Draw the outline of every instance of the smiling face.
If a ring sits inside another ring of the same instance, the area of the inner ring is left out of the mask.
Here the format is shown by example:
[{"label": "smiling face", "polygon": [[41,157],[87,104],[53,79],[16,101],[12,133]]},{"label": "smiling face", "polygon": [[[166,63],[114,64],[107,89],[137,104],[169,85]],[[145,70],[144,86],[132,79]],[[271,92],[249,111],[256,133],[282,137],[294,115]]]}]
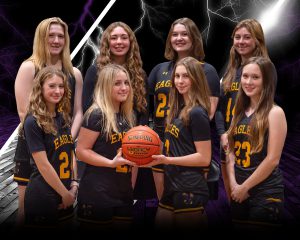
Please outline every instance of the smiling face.
[{"label": "smiling face", "polygon": [[247,29],[248,28],[242,27],[238,29],[237,29],[234,35],[234,40],[233,44],[234,48],[239,55],[240,55],[243,60],[244,61],[252,56],[254,51],[256,47],[256,43],[255,39]]},{"label": "smiling face", "polygon": [[191,86],[192,85],[191,80],[184,65],[178,65],[175,70],[174,81],[175,86],[179,93],[184,96],[185,101],[189,100],[188,99],[188,96]]},{"label": "smiling face", "polygon": [[251,63],[244,66],[241,79],[242,88],[246,95],[255,101],[258,102],[259,99],[263,88],[263,79],[261,70],[257,63]]},{"label": "smiling face", "polygon": [[114,80],[111,95],[112,101],[115,108],[118,112],[121,103],[126,101],[129,95],[130,91],[130,85],[129,80],[127,77],[126,73],[122,71],[119,71],[116,75]]},{"label": "smiling face", "polygon": [[56,75],[53,75],[53,76],[46,79],[43,85],[42,89],[43,97],[49,111],[54,111],[56,106],[61,100],[64,94],[64,86],[63,79],[60,77]]},{"label": "smiling face", "polygon": [[128,53],[130,46],[130,41],[128,33],[122,27],[118,26],[117,27],[113,29],[110,35],[109,46],[111,54],[113,59],[116,60],[119,58],[121,58],[125,60],[126,54]]},{"label": "smiling face", "polygon": [[191,50],[192,44],[192,42],[188,34],[188,32],[186,28],[183,24],[176,24],[173,29],[173,31],[171,37],[171,44],[173,48],[178,54],[180,58],[182,58],[188,56]]},{"label": "smiling face", "polygon": [[65,38],[64,31],[63,27],[59,24],[54,23],[50,25],[48,36],[48,46],[51,56],[56,56],[61,54],[65,45]]}]

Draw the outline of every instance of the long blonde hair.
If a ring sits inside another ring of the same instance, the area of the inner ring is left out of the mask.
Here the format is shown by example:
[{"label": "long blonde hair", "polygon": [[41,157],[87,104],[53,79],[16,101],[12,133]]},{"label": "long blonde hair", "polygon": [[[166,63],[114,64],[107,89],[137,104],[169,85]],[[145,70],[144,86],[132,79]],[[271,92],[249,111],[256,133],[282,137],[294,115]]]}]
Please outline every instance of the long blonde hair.
[{"label": "long blonde hair", "polygon": [[[209,88],[203,68],[201,62],[192,57],[185,57],[176,63],[173,70],[171,79],[172,83],[172,87],[170,91],[170,113],[167,117],[166,122],[168,126],[171,123],[173,119],[177,117],[180,112],[179,118],[182,119],[185,125],[188,125],[189,121],[189,114],[193,107],[198,106],[203,107],[209,114],[210,110],[210,92]],[[183,96],[177,90],[174,82],[175,76],[176,67],[182,65],[186,68],[186,70],[188,75],[191,81],[191,86],[189,92],[189,102],[184,106],[182,110],[181,109],[182,104],[184,104]]]},{"label": "long blonde hair", "polygon": [[[247,29],[251,35],[254,40],[255,38],[256,47],[253,53],[252,54],[253,57],[258,56],[262,56],[266,58],[270,58],[269,57],[267,49],[265,42],[264,33],[261,25],[257,20],[253,19],[245,19],[237,24],[233,31],[231,38],[233,39],[236,32],[238,30],[243,27]],[[224,75],[222,83],[222,87],[225,93],[230,87],[232,82],[235,78],[237,69],[241,66],[242,62],[242,58],[241,58],[240,54],[237,53],[233,45],[231,46],[230,53],[229,62],[227,66],[226,71]]]},{"label": "long blonde hair", "polygon": [[130,89],[129,95],[125,102],[122,102],[120,106],[120,113],[124,121],[128,123],[131,128],[134,124],[133,109],[133,92],[130,80],[129,74],[125,68],[119,65],[115,64],[108,64],[102,68],[99,74],[94,93],[93,99],[93,103],[86,113],[86,119],[88,119],[90,115],[93,110],[99,109],[103,115],[103,120],[100,124],[102,128],[101,132],[106,135],[107,139],[110,138],[113,131],[118,133],[117,121],[114,107],[113,102],[111,96],[112,91],[115,81],[116,75],[121,71],[125,73],[129,81]]},{"label": "long blonde hair", "polygon": [[[254,112],[251,119],[250,124],[251,133],[250,135],[251,153],[256,153],[261,151],[263,147],[264,139],[266,133],[269,126],[268,119],[268,115],[274,104],[275,86],[276,73],[273,70],[273,65],[269,58],[259,57],[252,57],[246,62],[244,66],[251,64],[257,64],[261,70],[263,82],[263,86],[259,101],[257,107]],[[240,84],[236,103],[235,108],[235,113],[232,122],[228,131],[228,137],[230,149],[234,149],[234,143],[233,138],[236,126],[242,119],[244,117],[245,111],[250,105],[250,99],[245,93],[242,88],[242,84]]]},{"label": "long blonde hair", "polygon": [[[62,71],[52,66],[47,66],[49,67],[42,68],[38,73],[33,82],[33,87],[32,91],[30,95],[29,104],[27,114],[32,114],[35,118],[38,125],[42,128],[45,133],[50,134],[57,135],[58,130],[53,118],[47,107],[43,94],[43,87],[46,80],[54,76],[58,76],[63,80],[64,90],[64,94],[61,100],[57,105],[57,109],[60,108],[64,121],[64,127],[70,127],[71,123],[70,113],[71,109],[70,101],[68,97],[69,88],[66,76]],[[22,129],[25,121],[23,121],[20,129]],[[27,118],[25,116],[24,120]]]},{"label": "long blonde hair", "polygon": [[70,52],[70,39],[68,31],[68,25],[62,20],[58,17],[54,17],[48,18],[40,22],[36,29],[34,37],[33,50],[32,55],[25,61],[32,61],[35,66],[37,71],[41,70],[49,61],[50,63],[51,57],[50,52],[48,47],[49,31],[51,24],[57,24],[61,25],[64,31],[65,44],[60,57],[61,57],[62,64],[64,71],[67,75],[71,75],[74,76],[73,66],[71,61]]},{"label": "long blonde hair", "polygon": [[176,24],[180,24],[184,25],[187,31],[188,35],[191,40],[192,44],[191,52],[190,52],[189,56],[193,57],[199,61],[203,61],[205,56],[203,45],[202,37],[200,32],[195,22],[188,18],[181,18],[174,21],[171,26],[167,37],[165,51],[164,55],[166,59],[170,60],[177,60],[178,56],[178,54],[173,48],[171,42],[171,38],[173,33],[174,27]]},{"label": "long blonde hair", "polygon": [[147,110],[146,90],[145,89],[146,84],[145,81],[146,75],[142,67],[142,62],[140,54],[139,46],[135,35],[131,28],[126,24],[122,22],[114,22],[109,25],[102,34],[100,44],[100,53],[97,59],[97,65],[100,70],[108,64],[113,63],[110,54],[110,49],[109,45],[110,41],[111,33],[116,27],[120,27],[124,29],[128,34],[130,43],[130,47],[126,55],[126,60],[124,66],[127,70],[129,74],[134,92],[135,108],[140,112],[146,112]]}]

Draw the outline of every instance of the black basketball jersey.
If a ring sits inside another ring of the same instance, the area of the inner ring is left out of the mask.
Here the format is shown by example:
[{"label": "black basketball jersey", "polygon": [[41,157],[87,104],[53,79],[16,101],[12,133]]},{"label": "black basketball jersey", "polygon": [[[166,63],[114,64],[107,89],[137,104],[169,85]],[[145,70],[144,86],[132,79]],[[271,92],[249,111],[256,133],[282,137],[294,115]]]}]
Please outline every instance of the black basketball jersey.
[{"label": "black basketball jersey", "polygon": [[[210,132],[210,127],[208,114],[202,107],[198,106],[193,108],[190,113],[190,121],[187,127],[184,125],[181,119],[177,118],[165,129],[165,134],[164,151],[167,156],[175,156],[173,157],[183,156],[196,153],[194,141],[206,141],[211,139]],[[202,167],[188,167],[169,164],[164,166],[165,176],[165,183],[167,187],[174,191],[189,191],[197,193],[208,193],[206,180],[204,179]]]},{"label": "black basketball jersey", "polygon": [[[78,200],[81,204],[93,202],[101,200],[102,207],[111,207],[120,206],[128,204],[128,201],[132,201],[131,171],[130,167],[126,165],[117,168],[101,167],[86,164],[85,172],[82,177],[79,191]],[[106,135],[102,131],[103,115],[99,108],[93,111],[92,111],[88,119],[85,116],[82,127],[83,127],[96,132],[100,132],[100,134],[93,146],[93,151],[107,158],[112,160],[117,154],[118,149],[121,148],[123,135],[130,129],[128,123],[123,119],[119,113],[117,115],[117,122],[119,133],[113,132],[111,138],[107,139]]]},{"label": "black basketball jersey", "polygon": [[223,130],[227,131],[228,130],[234,114],[234,108],[238,91],[240,82],[241,81],[242,67],[239,67],[237,70],[235,78],[231,84],[231,85],[228,91],[224,92],[223,88],[222,90],[221,88],[221,98],[220,102],[221,106],[221,112],[223,116],[225,124],[225,129]]},{"label": "black basketball jersey", "polygon": [[[53,167],[63,184],[69,189],[71,181],[72,175],[72,166],[74,145],[70,129],[69,127],[63,127],[63,119],[61,114],[57,113],[55,118],[55,122],[57,126],[58,132],[56,136],[52,134],[48,134],[44,132],[42,128],[38,125],[35,118],[31,115],[27,116],[24,125],[25,136],[30,153],[42,151],[46,152],[48,160]],[[32,157],[31,162],[33,169],[33,171],[30,177],[30,183],[27,187],[35,187],[35,185],[48,185],[39,171]]]},{"label": "black basketball jersey", "polygon": [[[174,61],[170,61],[168,62],[160,63],[154,67],[150,74],[148,79],[149,87],[149,94],[154,96],[154,113],[153,111],[154,128],[157,132],[162,140],[163,140],[164,129],[165,125],[165,119],[168,114],[169,110],[169,93],[172,86],[171,80],[172,72],[174,68]],[[220,87],[219,78],[216,69],[211,65],[205,62],[202,62],[203,69],[211,92],[211,96],[219,97],[219,91]]]},{"label": "black basketball jersey", "polygon": [[[268,133],[265,134],[264,140],[264,144],[262,149],[259,153],[250,154],[251,150],[251,144],[249,140],[249,136],[251,135],[251,129],[250,122],[253,114],[248,117],[245,114],[244,117],[237,125],[234,130],[234,135],[233,137],[235,146],[234,151],[236,159],[235,162],[235,171],[237,183],[241,184],[248,178],[249,178],[265,158],[267,156],[268,140]],[[278,187],[282,189],[282,177],[280,171],[278,167],[276,167],[270,176],[251,190],[254,191],[260,189],[270,189]]]}]

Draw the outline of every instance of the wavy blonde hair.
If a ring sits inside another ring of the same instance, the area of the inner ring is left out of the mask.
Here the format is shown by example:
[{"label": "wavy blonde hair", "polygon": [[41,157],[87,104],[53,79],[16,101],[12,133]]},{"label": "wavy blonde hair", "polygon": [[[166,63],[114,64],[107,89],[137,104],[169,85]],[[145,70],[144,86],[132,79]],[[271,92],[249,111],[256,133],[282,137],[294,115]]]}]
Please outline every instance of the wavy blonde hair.
[{"label": "wavy blonde hair", "polygon": [[133,90],[131,85],[130,78],[128,71],[123,67],[119,65],[115,64],[108,64],[102,68],[99,74],[97,82],[95,87],[93,99],[93,103],[86,113],[87,120],[93,110],[99,109],[103,115],[103,122],[100,122],[102,129],[100,129],[102,133],[106,135],[107,139],[110,138],[113,131],[119,133],[117,122],[116,115],[113,103],[111,96],[112,90],[115,83],[116,75],[121,71],[125,73],[129,81],[130,89],[129,95],[125,102],[122,102],[120,106],[120,113],[124,121],[126,121],[130,128],[134,126],[133,107]]},{"label": "wavy blonde hair", "polygon": [[[273,70],[273,64],[269,58],[261,57],[252,57],[246,62],[244,66],[251,64],[257,64],[261,70],[263,83],[262,91],[258,103],[257,107],[254,112],[251,119],[250,123],[251,135],[250,133],[251,154],[256,153],[261,151],[263,147],[265,135],[269,126],[268,119],[268,115],[274,104],[276,74]],[[228,131],[228,136],[230,149],[234,150],[234,143],[233,138],[236,126],[242,119],[244,117],[245,111],[250,105],[250,99],[244,92],[242,88],[242,84],[240,84],[236,103],[235,108],[235,113],[232,122]]]},{"label": "wavy blonde hair", "polygon": [[[251,35],[254,40],[255,38],[256,47],[253,53],[252,52],[252,57],[258,56],[262,56],[266,58],[270,58],[269,57],[265,41],[264,34],[261,24],[256,20],[254,19],[245,19],[237,24],[233,31],[232,35],[231,36],[233,40],[235,35],[236,31],[244,27],[248,30]],[[237,69],[241,66],[242,62],[242,58],[241,58],[240,54],[237,53],[233,45],[231,46],[230,53],[229,62],[226,69],[221,85],[225,93],[230,87],[232,82],[235,78]]]},{"label": "wavy blonde hair", "polygon": [[50,63],[51,57],[50,52],[48,47],[49,31],[51,25],[56,24],[61,25],[64,31],[65,44],[61,54],[61,58],[62,64],[64,70],[67,75],[74,75],[73,66],[71,61],[70,52],[70,38],[68,32],[68,27],[66,23],[58,17],[53,17],[51,18],[47,18],[40,22],[36,29],[34,37],[33,50],[32,55],[25,61],[32,61],[35,66],[37,71],[41,70],[49,61]]},{"label": "wavy blonde hair", "polygon": [[[71,109],[70,101],[68,97],[69,88],[66,76],[62,71],[52,66],[47,66],[49,67],[42,68],[38,73],[33,82],[33,87],[32,91],[30,95],[29,104],[27,114],[32,114],[35,118],[39,126],[43,129],[45,133],[50,134],[57,135],[58,130],[53,118],[47,107],[43,94],[43,87],[47,79],[57,76],[63,80],[64,90],[64,94],[61,100],[57,105],[57,109],[60,108],[64,121],[64,127],[70,127],[71,123],[70,113]],[[22,122],[21,130],[23,128],[24,122]]]},{"label": "wavy blonde hair", "polygon": [[175,25],[180,24],[184,25],[187,31],[188,35],[191,40],[192,44],[191,52],[190,52],[189,56],[193,57],[199,61],[203,61],[205,56],[203,45],[202,37],[200,32],[195,22],[188,18],[181,18],[174,21],[171,26],[167,37],[165,51],[164,55],[166,59],[170,60],[170,61],[179,59],[178,58],[178,54],[173,48],[171,43],[171,39]]},{"label": "wavy blonde hair", "polygon": [[[183,120],[183,122],[186,126],[189,124],[190,116],[190,111],[196,106],[200,106],[204,108],[209,114],[210,110],[210,91],[202,65],[198,60],[192,57],[185,57],[177,62],[174,67],[171,78],[172,86],[170,92],[170,113],[167,117],[166,122],[168,126],[179,113],[179,118]],[[189,102],[184,106],[181,111],[182,104],[184,104],[184,100],[182,95],[178,91],[176,88],[174,80],[175,80],[175,74],[177,66],[181,65],[185,67],[188,75],[191,82],[191,86],[189,92]]]},{"label": "wavy blonde hair", "polygon": [[109,45],[110,41],[111,33],[116,27],[120,27],[124,29],[128,34],[130,43],[130,47],[126,55],[126,60],[124,66],[127,70],[129,74],[131,81],[132,87],[134,92],[135,108],[140,112],[146,112],[147,110],[146,90],[145,89],[146,84],[145,81],[146,75],[142,67],[142,62],[138,43],[134,33],[130,27],[126,24],[122,22],[114,22],[109,25],[105,30],[102,35],[100,43],[100,52],[97,59],[97,65],[99,70],[101,71],[103,67],[113,62],[110,55],[110,49]]}]

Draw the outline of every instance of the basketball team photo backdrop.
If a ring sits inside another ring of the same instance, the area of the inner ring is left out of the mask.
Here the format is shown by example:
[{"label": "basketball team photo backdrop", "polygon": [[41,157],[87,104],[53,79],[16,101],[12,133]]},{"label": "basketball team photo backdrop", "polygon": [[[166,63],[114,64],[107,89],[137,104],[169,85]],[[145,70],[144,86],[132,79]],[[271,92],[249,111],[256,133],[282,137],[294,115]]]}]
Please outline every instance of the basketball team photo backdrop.
[{"label": "basketball team photo backdrop", "polygon": [[[299,224],[300,214],[300,129],[299,124],[300,118],[299,91],[300,51],[297,45],[300,39],[300,23],[299,2],[295,0],[235,1],[195,1],[190,0],[182,1],[178,0],[152,1],[124,1],[116,0],[87,38],[86,41],[73,57],[73,65],[79,68],[84,76],[87,69],[93,62],[98,50],[99,40],[102,32],[111,22],[122,21],[128,24],[135,32],[139,44],[145,71],[148,75],[152,68],[157,64],[165,61],[164,56],[165,41],[171,24],[175,19],[182,17],[189,17],[196,23],[202,34],[205,52],[205,61],[213,65],[221,78],[227,64],[230,49],[232,42],[231,35],[234,28],[239,21],[248,18],[254,18],[261,22],[264,29],[269,54],[277,70],[278,78],[275,101],[284,109],[288,124],[288,133],[280,165],[284,177],[285,189],[285,217],[290,224]],[[1,1],[1,16],[0,23],[1,35],[0,66],[1,70],[0,89],[0,143],[2,147],[19,124],[14,93],[14,82],[19,67],[23,60],[31,56],[34,32],[38,23],[45,18],[55,16],[62,18],[68,25],[71,40],[70,49],[73,52],[110,1],[81,0],[71,5],[66,1],[52,1],[46,6],[36,1]],[[227,213],[224,213],[224,202],[225,194],[220,183],[220,192],[218,200],[211,202],[208,211],[209,219],[217,223],[221,223],[227,219]],[[0,201],[4,201],[8,197],[4,194],[0,194]],[[218,155],[218,147],[214,146],[214,154]]]}]

